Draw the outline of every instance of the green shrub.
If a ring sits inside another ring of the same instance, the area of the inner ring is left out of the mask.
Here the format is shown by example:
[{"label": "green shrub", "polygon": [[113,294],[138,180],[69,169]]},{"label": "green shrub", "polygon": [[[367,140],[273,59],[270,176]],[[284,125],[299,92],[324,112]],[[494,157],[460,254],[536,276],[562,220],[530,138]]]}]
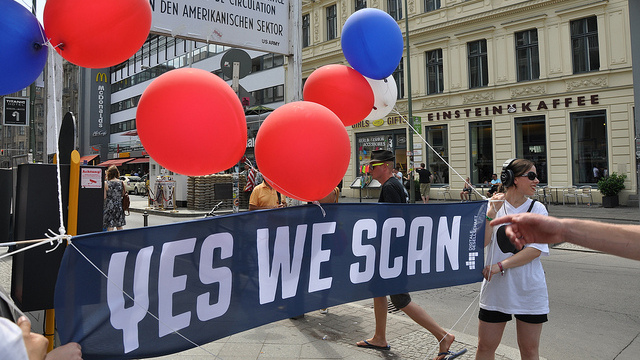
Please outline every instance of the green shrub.
[{"label": "green shrub", "polygon": [[615,196],[619,194],[625,187],[624,183],[627,176],[623,174],[624,175],[619,175],[614,172],[609,176],[601,178],[597,183],[599,191],[605,196]]}]

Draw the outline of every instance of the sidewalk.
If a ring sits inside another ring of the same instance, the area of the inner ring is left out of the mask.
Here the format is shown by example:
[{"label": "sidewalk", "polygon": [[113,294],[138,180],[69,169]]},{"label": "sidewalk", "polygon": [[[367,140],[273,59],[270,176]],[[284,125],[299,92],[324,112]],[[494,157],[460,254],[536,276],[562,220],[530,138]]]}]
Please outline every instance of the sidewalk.
[{"label": "sidewalk", "polygon": [[[221,359],[225,360],[254,359],[407,359],[433,359],[437,353],[438,346],[434,337],[401,312],[390,313],[388,318],[387,335],[391,350],[386,351],[358,348],[354,343],[372,336],[375,327],[372,300],[365,300],[331,307],[328,314],[322,314],[318,311],[307,313],[303,319],[294,320],[286,319],[230,336],[184,352],[163,357],[157,359]],[[640,210],[636,208],[620,207],[608,210],[598,205],[559,205],[549,204],[548,208],[550,215],[558,217],[571,217],[618,223],[640,223]],[[146,197],[132,197],[131,211],[175,217],[202,217],[207,211],[194,211],[180,208],[176,211],[156,210],[147,208]],[[451,331],[457,338],[450,350],[458,351],[465,348],[469,351],[457,359],[474,359],[477,348],[477,338],[455,331]],[[520,359],[519,350],[501,344],[496,355],[496,359]],[[344,197],[339,200],[344,203],[377,202],[377,199]],[[567,250],[592,251],[569,244],[560,244],[555,247]],[[221,214],[230,212],[222,210]]]}]

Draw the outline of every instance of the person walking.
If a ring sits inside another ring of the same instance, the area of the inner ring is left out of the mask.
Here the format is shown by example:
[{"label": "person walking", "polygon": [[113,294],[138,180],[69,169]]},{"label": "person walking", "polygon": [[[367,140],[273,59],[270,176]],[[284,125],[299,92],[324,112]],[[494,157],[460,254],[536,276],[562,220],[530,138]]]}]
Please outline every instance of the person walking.
[{"label": "person walking", "polygon": [[125,218],[125,214],[123,209],[122,202],[125,191],[124,184],[119,178],[120,174],[116,166],[112,165],[106,170],[106,180],[104,186],[104,203],[103,226],[108,231],[113,231],[114,229],[121,230],[126,223]]},{"label": "person walking", "polygon": [[433,180],[433,176],[431,172],[427,169],[425,163],[421,163],[421,167],[415,170],[419,176],[420,193],[424,204],[429,203],[430,195],[430,185]]},{"label": "person walking", "polygon": [[494,194],[486,215],[487,223],[485,231],[486,265],[483,271],[484,280],[481,289],[479,319],[477,360],[494,359],[496,350],[500,343],[507,323],[515,315],[516,323],[517,341],[522,359],[539,359],[539,346],[543,322],[548,321],[549,305],[546,281],[540,258],[541,255],[549,255],[548,244],[529,244],[521,250],[517,250],[507,237],[504,227],[494,227],[489,224],[495,218],[529,212],[544,215],[549,215],[544,205],[528,198],[534,196],[538,182],[535,164],[525,159],[511,159],[504,162],[501,179],[505,192]]},{"label": "person walking", "polygon": [[[408,293],[389,296],[395,307],[401,310],[417,323],[429,331],[439,342],[439,353],[436,360],[453,359],[465,353],[466,349],[456,353],[448,351],[455,339],[454,335],[447,333],[428,313],[412,300]],[[375,150],[372,154],[369,166],[371,176],[382,184],[378,203],[408,203],[408,193],[398,179],[394,177],[392,171],[394,164],[395,158],[392,152],[387,150]],[[386,339],[387,309],[387,296],[374,298],[375,333],[373,337],[356,343],[356,346],[381,350],[389,350],[390,346]]]}]

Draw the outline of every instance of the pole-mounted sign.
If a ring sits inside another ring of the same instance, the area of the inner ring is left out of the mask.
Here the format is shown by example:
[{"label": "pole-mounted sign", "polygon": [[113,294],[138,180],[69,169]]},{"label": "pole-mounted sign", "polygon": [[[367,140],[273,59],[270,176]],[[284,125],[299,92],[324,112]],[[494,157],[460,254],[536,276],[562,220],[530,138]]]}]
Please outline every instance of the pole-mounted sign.
[{"label": "pole-mounted sign", "polygon": [[3,104],[3,125],[28,126],[29,120],[29,98],[5,97]]}]

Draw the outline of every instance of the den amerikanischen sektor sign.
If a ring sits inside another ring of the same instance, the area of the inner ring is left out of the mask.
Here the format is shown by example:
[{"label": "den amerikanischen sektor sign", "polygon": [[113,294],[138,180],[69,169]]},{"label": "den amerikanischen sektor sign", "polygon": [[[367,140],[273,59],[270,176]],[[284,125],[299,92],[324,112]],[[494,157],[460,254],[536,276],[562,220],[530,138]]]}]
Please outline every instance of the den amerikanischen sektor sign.
[{"label": "den amerikanischen sektor sign", "polygon": [[151,32],[165,35],[262,51],[289,55],[289,0],[179,0],[175,1],[159,0],[149,0],[152,10],[152,23]]}]

